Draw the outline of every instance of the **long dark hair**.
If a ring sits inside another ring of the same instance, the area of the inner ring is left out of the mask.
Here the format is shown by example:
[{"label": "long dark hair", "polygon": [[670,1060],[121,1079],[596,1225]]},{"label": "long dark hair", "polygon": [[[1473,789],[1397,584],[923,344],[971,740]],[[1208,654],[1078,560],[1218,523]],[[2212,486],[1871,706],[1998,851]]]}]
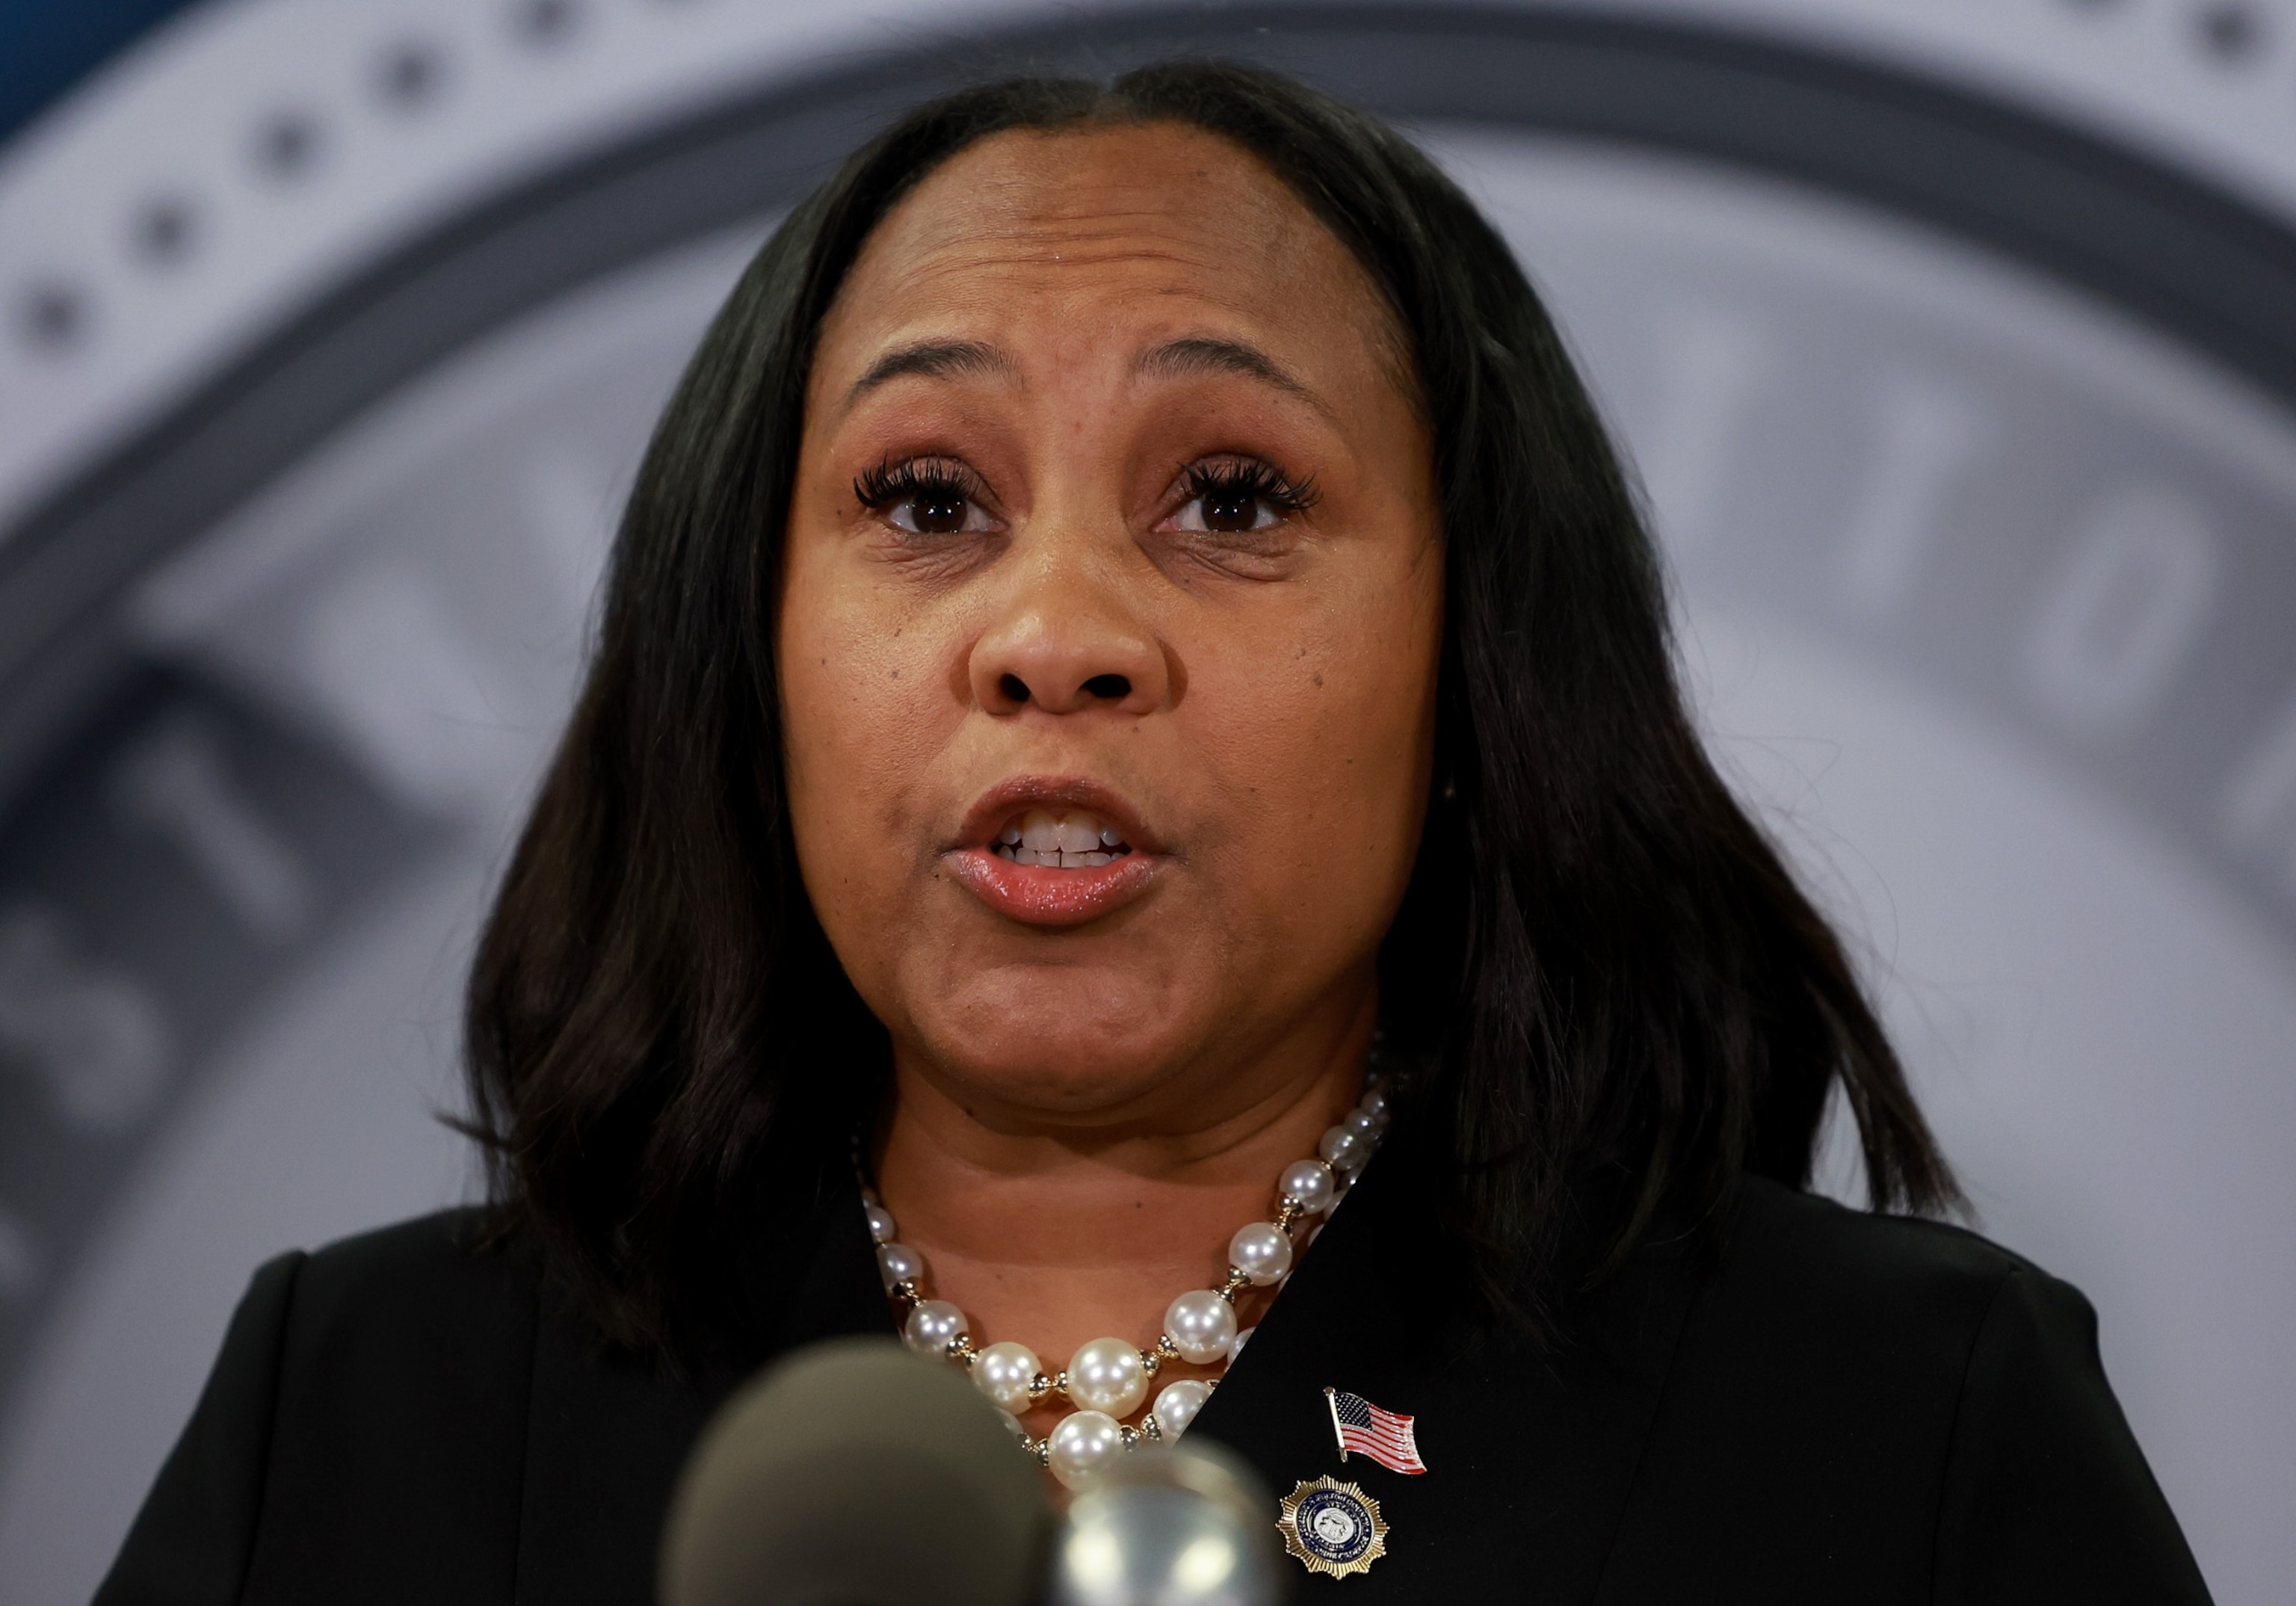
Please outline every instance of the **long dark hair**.
[{"label": "long dark hair", "polygon": [[1423,1067],[1408,1086],[1402,1123],[1453,1177],[1445,1218],[1495,1303],[1534,1308],[1575,1203],[1605,1198],[1601,1241],[1622,1257],[1663,1209],[1708,1220],[1743,1171],[1804,1186],[1832,1088],[1857,1120],[1874,1207],[1934,1209],[1955,1190],[1841,943],[1716,773],[1686,717],[1671,655],[1660,569],[1617,457],[1546,312],[1502,239],[1426,157],[1385,125],[1283,78],[1232,64],[1168,63],[1101,83],[1021,78],[927,104],[878,135],[789,217],[749,267],[701,344],[651,442],[615,543],[594,664],[478,949],[466,1019],[473,1117],[507,1221],[535,1238],[615,1340],[671,1351],[730,1320],[729,1274],[770,1171],[835,1149],[883,1084],[887,1044],[831,953],[797,872],[784,799],[774,651],[775,597],[816,330],[865,240],[891,206],[953,152],[999,131],[1167,120],[1228,138],[1270,167],[1364,264],[1406,335],[1436,448],[1447,590],[1431,821],[1380,971],[1389,1050]]}]

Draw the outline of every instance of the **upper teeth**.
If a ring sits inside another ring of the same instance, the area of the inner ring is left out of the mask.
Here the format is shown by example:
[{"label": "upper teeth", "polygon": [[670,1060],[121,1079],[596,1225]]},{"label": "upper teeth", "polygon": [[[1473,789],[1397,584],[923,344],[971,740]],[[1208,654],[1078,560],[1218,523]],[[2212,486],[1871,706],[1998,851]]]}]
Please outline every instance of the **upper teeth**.
[{"label": "upper teeth", "polygon": [[1105,864],[1128,848],[1119,832],[1085,811],[1034,809],[1007,823],[999,835],[996,852],[1018,863],[1054,867],[1078,867]]}]

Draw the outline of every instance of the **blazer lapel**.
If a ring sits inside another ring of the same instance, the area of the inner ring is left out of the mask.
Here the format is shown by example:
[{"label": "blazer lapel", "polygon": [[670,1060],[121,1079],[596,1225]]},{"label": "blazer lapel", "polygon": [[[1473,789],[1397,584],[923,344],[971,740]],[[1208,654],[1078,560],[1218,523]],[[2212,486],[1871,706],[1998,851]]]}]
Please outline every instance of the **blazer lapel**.
[{"label": "blazer lapel", "polygon": [[[1336,1587],[1357,1602],[1482,1599],[1581,1602],[1595,1596],[1690,1300],[1690,1280],[1660,1261],[1641,1262],[1573,1305],[1567,1341],[1544,1350],[1526,1334],[1480,1325],[1460,1315],[1458,1272],[1436,1223],[1439,1170],[1392,1141],[1328,1223],[1190,1432],[1218,1439],[1249,1459],[1280,1500],[1300,1482],[1329,1476],[1355,1484],[1377,1502],[1388,1528],[1385,1555],[1346,1579],[1293,1575],[1308,1596]],[[1423,1474],[1401,1475],[1358,1454],[1341,1462],[1324,1389],[1344,1389],[1413,1420]]]}]

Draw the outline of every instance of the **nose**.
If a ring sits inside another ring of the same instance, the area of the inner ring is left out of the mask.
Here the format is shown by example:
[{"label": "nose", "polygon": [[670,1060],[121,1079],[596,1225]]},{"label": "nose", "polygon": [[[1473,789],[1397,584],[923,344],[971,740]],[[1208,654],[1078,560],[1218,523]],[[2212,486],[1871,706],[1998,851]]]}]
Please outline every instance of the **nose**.
[{"label": "nose", "polygon": [[1015,715],[1031,707],[1056,716],[1102,709],[1138,716],[1165,705],[1173,682],[1162,645],[1126,607],[1110,582],[1063,562],[1032,574],[996,623],[976,641],[969,663],[970,689],[979,707],[994,715]]}]

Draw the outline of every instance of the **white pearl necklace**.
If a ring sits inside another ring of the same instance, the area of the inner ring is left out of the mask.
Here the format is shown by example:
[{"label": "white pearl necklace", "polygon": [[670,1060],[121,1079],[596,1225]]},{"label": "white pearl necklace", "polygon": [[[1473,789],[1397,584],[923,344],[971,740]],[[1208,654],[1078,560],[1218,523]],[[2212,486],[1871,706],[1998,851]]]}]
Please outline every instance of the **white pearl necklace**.
[{"label": "white pearl necklace", "polygon": [[[917,1251],[898,1241],[895,1220],[865,1181],[861,1192],[885,1291],[901,1315],[904,1340],[914,1353],[962,1364],[979,1389],[1003,1411],[1022,1446],[1070,1488],[1089,1480],[1114,1456],[1143,1441],[1177,1440],[1207,1401],[1217,1381],[1178,1380],[1165,1386],[1136,1428],[1121,1420],[1141,1405],[1158,1371],[1169,1360],[1220,1365],[1223,1375],[1256,1329],[1239,1330],[1233,1304],[1243,1287],[1278,1285],[1288,1274],[1294,1258],[1293,1229],[1306,1217],[1328,1214],[1351,1185],[1387,1129],[1390,1102],[1375,1080],[1355,1109],[1322,1135],[1316,1158],[1294,1162],[1278,1178],[1275,1221],[1250,1223],[1234,1233],[1228,1246],[1229,1273],[1219,1286],[1181,1293],[1167,1308],[1162,1332],[1153,1348],[1139,1348],[1119,1338],[1097,1338],[1080,1347],[1060,1372],[1047,1375],[1032,1350],[1010,1340],[975,1348],[964,1315],[953,1302],[922,1297],[927,1267]],[[1029,1437],[1018,1421],[1019,1413],[1056,1393],[1075,1406],[1042,1440]]]}]

